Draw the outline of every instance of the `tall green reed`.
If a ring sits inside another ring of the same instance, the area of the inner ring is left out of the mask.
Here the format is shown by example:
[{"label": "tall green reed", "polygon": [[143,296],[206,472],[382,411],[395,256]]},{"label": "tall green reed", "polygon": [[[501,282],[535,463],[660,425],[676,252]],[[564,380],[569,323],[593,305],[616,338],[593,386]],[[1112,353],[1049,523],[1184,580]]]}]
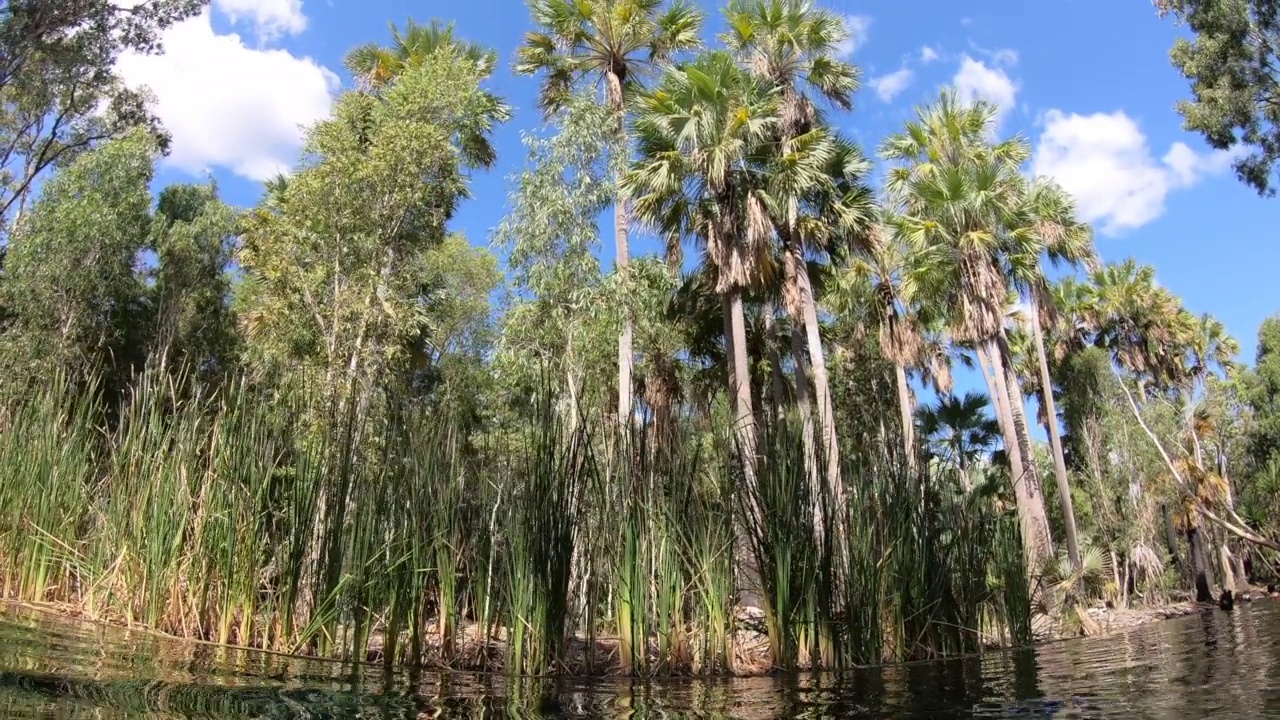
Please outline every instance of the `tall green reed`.
[{"label": "tall green reed", "polygon": [[543,674],[565,660],[565,646],[570,607],[569,590],[582,493],[588,474],[594,470],[589,437],[582,424],[573,427],[555,412],[554,404],[545,397],[539,401],[534,422],[524,439],[526,449],[505,465],[505,479],[510,491],[506,508],[504,563],[509,636],[508,668],[529,674]]},{"label": "tall green reed", "polygon": [[744,489],[734,468],[732,435],[678,419],[660,438],[644,423],[625,435],[592,432],[605,424],[584,411],[564,413],[553,387],[544,388],[530,412],[517,413],[502,426],[478,427],[412,395],[399,385],[349,390],[349,396],[235,380],[216,390],[195,389],[161,368],[149,368],[114,407],[92,392],[55,380],[0,408],[0,565],[10,597],[79,603],[86,611],[213,641],[412,666],[427,661],[463,666],[488,666],[492,640],[505,642],[507,670],[535,674],[570,670],[575,652],[594,658],[596,634],[616,638],[622,670],[634,674],[734,671],[738,629],[735,623],[736,530],[748,505],[763,508],[747,528],[765,586],[764,609],[772,663],[781,668],[830,667],[967,652],[994,632],[1013,639],[1029,636],[1029,606],[1014,521],[981,495],[956,492],[953,481],[921,462],[913,471],[886,437],[879,457],[851,458],[842,472],[849,506],[838,508],[805,460],[803,440],[794,423],[764,424],[756,487]]}]

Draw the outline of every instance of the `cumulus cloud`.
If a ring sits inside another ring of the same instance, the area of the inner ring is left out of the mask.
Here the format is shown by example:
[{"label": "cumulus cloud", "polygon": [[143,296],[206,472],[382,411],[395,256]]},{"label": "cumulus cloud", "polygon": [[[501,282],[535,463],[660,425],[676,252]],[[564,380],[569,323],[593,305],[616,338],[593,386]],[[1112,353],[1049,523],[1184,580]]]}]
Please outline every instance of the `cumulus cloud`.
[{"label": "cumulus cloud", "polygon": [[835,47],[837,57],[848,58],[867,41],[872,20],[869,16],[851,15],[844,15],[843,20],[849,36]]},{"label": "cumulus cloud", "polygon": [[880,99],[885,102],[890,102],[910,85],[914,75],[909,68],[902,68],[897,71],[871,79],[870,85]]},{"label": "cumulus cloud", "polygon": [[952,82],[961,101],[969,103],[984,100],[997,106],[996,122],[997,126],[1010,109],[1014,107],[1018,88],[1003,68],[990,66],[967,55],[962,56],[960,66]]},{"label": "cumulus cloud", "polygon": [[922,63],[927,64],[939,59],[939,54],[937,50],[929,46],[922,46],[919,57]]},{"label": "cumulus cloud", "polygon": [[306,28],[307,20],[302,11],[302,0],[214,0],[213,7],[227,16],[232,23],[248,22],[252,24],[256,32],[261,39],[269,41],[284,35],[292,35],[300,33]]},{"label": "cumulus cloud", "polygon": [[[302,142],[303,128],[328,115],[339,80],[335,74],[308,57],[298,57],[283,49],[252,49],[236,34],[216,35],[208,7],[201,14],[169,28],[163,35],[164,54],[152,56],[128,54],[118,59],[117,70],[129,86],[148,86],[157,98],[156,112],[174,139],[166,164],[196,175],[219,167],[251,180],[262,181],[293,165]],[[217,0],[213,6],[220,12],[228,5],[244,11],[253,4],[265,9],[259,14],[242,16],[265,28],[288,28],[289,9],[299,9],[297,2],[274,0]]]},{"label": "cumulus cloud", "polygon": [[1137,123],[1121,111],[1083,115],[1053,109],[1042,117],[1043,130],[1033,154],[1032,173],[1051,177],[1075,197],[1081,219],[1097,225],[1103,234],[1113,236],[1149,223],[1163,214],[1167,196],[1173,191],[1191,187],[1206,177],[1222,173],[1230,167],[1234,155],[1223,151],[1199,153],[1183,143],[1176,141],[1158,161],[1152,154],[1147,138]]}]

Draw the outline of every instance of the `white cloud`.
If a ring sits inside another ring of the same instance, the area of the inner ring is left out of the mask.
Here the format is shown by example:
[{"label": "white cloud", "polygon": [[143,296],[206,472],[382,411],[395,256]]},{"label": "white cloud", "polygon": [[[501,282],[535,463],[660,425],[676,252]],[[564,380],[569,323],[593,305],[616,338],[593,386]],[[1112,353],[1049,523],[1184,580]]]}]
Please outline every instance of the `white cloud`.
[{"label": "white cloud", "polygon": [[929,46],[923,46],[920,51],[920,61],[925,64],[938,60],[940,56],[937,50]]},{"label": "white cloud", "polygon": [[967,55],[963,55],[960,66],[952,81],[962,102],[971,103],[982,99],[997,105],[996,122],[997,126],[1010,109],[1014,107],[1018,88],[1005,70],[998,67],[991,67]]},{"label": "white cloud", "polygon": [[1146,137],[1136,122],[1121,111],[1088,115],[1070,114],[1055,109],[1046,112],[1042,119],[1044,128],[1033,155],[1032,173],[1051,177],[1075,197],[1081,219],[1098,225],[1103,234],[1113,236],[1149,223],[1164,213],[1166,197],[1173,191],[1190,187],[1206,177],[1222,173],[1230,166],[1233,157],[1230,152],[1218,151],[1200,154],[1181,142],[1175,142],[1158,162],[1153,156]]},{"label": "white cloud", "polygon": [[872,88],[880,99],[885,102],[890,102],[908,87],[913,78],[913,72],[906,67],[894,72],[874,78],[869,82]]},{"label": "white cloud", "polygon": [[[251,49],[235,34],[217,35],[212,28],[209,8],[199,15],[169,28],[163,35],[164,54],[152,56],[130,54],[120,57],[116,69],[130,86],[147,85],[157,97],[156,112],[174,139],[166,164],[197,175],[217,166],[252,180],[264,180],[293,165],[302,142],[303,128],[328,115],[339,77],[310,58],[295,56],[283,49]],[[233,0],[241,6],[249,5],[245,0]]]},{"label": "white cloud", "polygon": [[848,58],[861,46],[865,43],[868,38],[870,26],[872,21],[871,17],[856,15],[846,15],[842,18],[849,36],[835,47],[837,56],[841,58]]},{"label": "white cloud", "polygon": [[292,35],[300,33],[306,28],[307,21],[302,11],[302,0],[214,0],[213,7],[224,14],[234,23],[247,21],[252,23],[258,36],[266,42],[287,34]]}]

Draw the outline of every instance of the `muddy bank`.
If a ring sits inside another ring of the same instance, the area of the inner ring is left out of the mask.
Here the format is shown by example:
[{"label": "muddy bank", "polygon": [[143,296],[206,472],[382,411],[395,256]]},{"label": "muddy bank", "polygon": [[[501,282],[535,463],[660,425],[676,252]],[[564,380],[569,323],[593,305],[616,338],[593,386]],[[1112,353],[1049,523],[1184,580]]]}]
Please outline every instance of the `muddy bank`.
[{"label": "muddy bank", "polygon": [[[1047,642],[1082,637],[1091,637],[1123,632],[1158,621],[1182,617],[1219,608],[1219,602],[1198,603],[1190,599],[1182,598],[1167,603],[1124,608],[1116,608],[1104,603],[1097,603],[1086,608],[1079,608],[1064,617],[1051,618],[1039,615],[1032,624],[1036,642]],[[1280,593],[1270,594],[1264,588],[1251,588],[1247,593],[1232,598],[1235,604],[1266,601],[1280,597]]]}]

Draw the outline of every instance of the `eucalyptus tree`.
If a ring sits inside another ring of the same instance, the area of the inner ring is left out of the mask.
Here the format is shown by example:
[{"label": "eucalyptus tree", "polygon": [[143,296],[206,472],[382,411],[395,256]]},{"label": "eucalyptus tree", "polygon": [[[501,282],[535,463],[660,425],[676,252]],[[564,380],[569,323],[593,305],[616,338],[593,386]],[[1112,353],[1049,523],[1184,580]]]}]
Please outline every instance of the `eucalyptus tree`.
[{"label": "eucalyptus tree", "polygon": [[41,0],[8,0],[0,4],[0,150],[0,222],[7,233],[34,196],[33,191],[54,168],[65,167],[78,155],[110,140],[123,138],[139,127],[152,134],[161,153],[167,149],[169,138],[148,106],[149,96],[143,91],[126,87],[117,70],[117,60],[127,53],[153,53],[161,50],[160,35],[165,29],[200,12],[209,0],[143,0],[136,2]]},{"label": "eucalyptus tree", "polygon": [[[531,13],[536,29],[527,33],[517,53],[516,70],[519,74],[543,76],[538,105],[549,116],[566,105],[576,89],[586,82],[603,82],[605,104],[615,113],[614,126],[619,136],[625,136],[629,99],[641,87],[646,75],[661,68],[681,54],[698,48],[702,14],[693,6],[665,0],[531,0]],[[633,324],[628,315],[618,336],[618,422],[629,425],[632,415]],[[630,256],[628,233],[628,201],[619,184],[614,199],[615,262],[625,284]]]},{"label": "eucalyptus tree", "polygon": [[[825,194],[828,204],[843,201],[847,206],[843,212],[831,208],[819,222],[806,222],[806,200],[834,180],[857,187],[869,167],[848,143],[831,144],[835,139],[823,128],[823,115],[810,97],[810,92],[837,109],[850,110],[859,75],[856,66],[838,59],[840,44],[848,39],[848,30],[841,16],[803,0],[733,0],[724,11],[728,29],[720,38],[747,70],[780,93],[779,121],[773,131],[779,161],[774,173],[772,214],[784,247],[785,305],[795,328],[802,328],[813,370],[813,382],[826,462],[828,483],[839,499],[839,455],[830,386],[812,282],[806,267],[806,253],[818,240],[810,235],[815,228],[834,230],[840,238],[869,226],[870,193]],[[839,174],[833,179],[815,172],[826,154],[839,153],[831,168]],[[803,356],[795,355],[798,389],[808,389]]]},{"label": "eucalyptus tree", "polygon": [[1020,171],[1031,151],[1021,138],[999,141],[993,139],[994,106],[984,101],[963,103],[954,91],[944,90],[936,104],[917,110],[917,119],[883,142],[880,155],[893,164],[886,180],[887,197],[901,217],[900,230],[909,243],[937,252],[941,300],[955,341],[975,348],[1001,423],[1029,564],[1036,569],[1053,556],[1052,541],[1039,482],[1032,460],[1022,398],[1015,376],[1010,371],[1005,314],[1010,290],[1007,261],[1026,254],[1026,238],[1006,231],[1024,198],[1026,181]]},{"label": "eucalyptus tree", "polygon": [[590,380],[600,380],[611,360],[602,350],[617,327],[612,318],[598,311],[607,291],[596,254],[601,242],[597,218],[614,196],[612,163],[620,160],[616,137],[606,129],[613,113],[580,92],[555,115],[554,132],[546,137],[526,135],[527,167],[510,179],[514,185],[509,201],[510,208],[497,229],[493,243],[504,251],[514,293],[504,314],[496,364],[501,376],[512,384],[535,384],[544,369],[563,379],[571,418],[576,418],[581,393]]},{"label": "eucalyptus tree", "polygon": [[1234,151],[1233,166],[1240,180],[1266,198],[1276,195],[1276,166],[1280,159],[1280,107],[1275,100],[1280,87],[1280,70],[1277,62],[1280,51],[1280,5],[1273,0],[1154,0],[1160,16],[1170,14],[1190,31],[1192,37],[1178,37],[1170,51],[1170,61],[1190,83],[1192,98],[1176,103],[1186,130],[1198,132],[1214,149]]},{"label": "eucalyptus tree", "polygon": [[122,387],[140,359],[137,322],[145,316],[145,285],[135,269],[136,258],[146,245],[150,231],[151,182],[158,150],[153,138],[140,129],[85,152],[48,179],[19,228],[18,240],[5,256],[2,292],[7,317],[0,347],[12,388],[22,388],[21,379],[34,379],[57,369],[77,383],[105,376],[108,391]]},{"label": "eucalyptus tree", "polygon": [[721,297],[729,368],[729,395],[747,483],[755,486],[756,436],[749,370],[743,296],[770,261],[774,229],[766,207],[765,197],[751,160],[759,144],[771,136],[777,121],[777,94],[753,78],[725,51],[705,53],[694,61],[667,71],[658,87],[640,97],[640,113],[635,125],[638,159],[623,180],[625,194],[634,199],[637,218],[677,245],[684,237],[692,238],[715,273],[715,292]]},{"label": "eucalyptus tree", "polygon": [[306,375],[341,407],[352,399],[366,407],[372,398],[368,391],[387,374],[406,370],[412,345],[430,322],[429,306],[421,293],[428,257],[446,238],[446,224],[469,191],[460,140],[490,124],[491,99],[483,87],[485,69],[460,61],[466,55],[455,47],[434,54],[406,72],[379,96],[349,91],[338,100],[333,116],[308,130],[302,164],[286,182],[276,183],[265,203],[247,216],[237,259],[244,275],[237,289],[237,306],[252,367]]},{"label": "eucalyptus tree", "polygon": [[[417,68],[442,53],[472,67],[481,81],[490,79],[496,67],[498,54],[493,49],[456,37],[453,23],[446,25],[434,19],[426,26],[409,19],[403,32],[392,23],[392,42],[385,46],[370,42],[352,49],[344,58],[344,64],[361,86],[380,94],[409,70]],[[483,87],[477,99],[483,106],[472,121],[458,126],[458,146],[468,166],[490,168],[497,157],[490,138],[495,127],[511,119],[511,108],[501,97]]]},{"label": "eucalyptus tree", "polygon": [[191,372],[195,380],[214,383],[237,370],[240,341],[229,301],[232,291],[231,269],[241,214],[220,200],[216,183],[199,185],[175,185],[164,189],[158,196],[152,223],[149,243],[156,256],[156,264],[147,274],[152,281],[149,295],[155,335],[153,355]]}]

